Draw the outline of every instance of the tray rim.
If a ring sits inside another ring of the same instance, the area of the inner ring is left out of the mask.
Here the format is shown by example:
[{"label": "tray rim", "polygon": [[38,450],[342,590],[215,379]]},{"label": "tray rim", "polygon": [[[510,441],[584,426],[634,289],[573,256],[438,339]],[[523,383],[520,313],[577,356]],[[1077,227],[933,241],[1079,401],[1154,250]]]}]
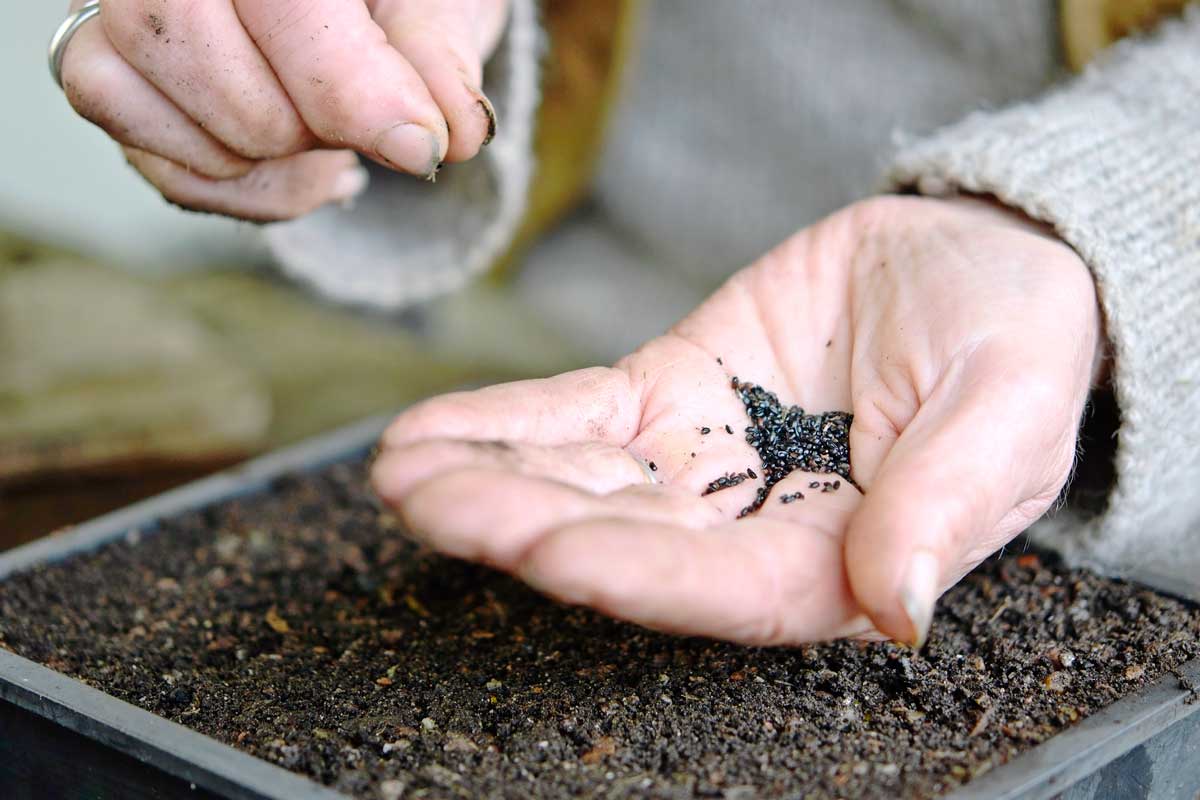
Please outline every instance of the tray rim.
[{"label": "tray rim", "polygon": [[[219,795],[248,800],[347,800],[348,796],[131,704],[0,647],[0,699],[131,756],[141,762]],[[0,581],[37,566],[84,554],[119,539],[151,534],[162,519],[265,489],[275,478],[292,471],[307,471],[363,453],[376,441],[393,415],[383,413],[275,451],[26,544],[0,554]]]},{"label": "tray rim", "polygon": [[[206,789],[232,797],[277,800],[346,800],[346,795],[125,702],[0,647],[0,698]],[[37,566],[86,553],[118,539],[151,534],[162,519],[266,489],[272,481],[287,473],[312,471],[334,462],[364,454],[375,443],[394,414],[375,415],[259,457],[0,554],[0,581]],[[1199,710],[1194,693],[1182,687],[1176,674],[1167,674],[1152,684],[1118,700],[1062,732],[947,794],[946,800],[1008,800],[1052,797]],[[1200,661],[1197,657],[1176,671],[1196,685],[1200,685]]]}]

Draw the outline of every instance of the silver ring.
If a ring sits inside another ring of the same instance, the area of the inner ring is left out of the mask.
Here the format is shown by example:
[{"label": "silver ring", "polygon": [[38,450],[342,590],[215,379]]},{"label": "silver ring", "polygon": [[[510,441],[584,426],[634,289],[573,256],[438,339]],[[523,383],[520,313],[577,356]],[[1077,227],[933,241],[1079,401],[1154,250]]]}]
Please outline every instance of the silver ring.
[{"label": "silver ring", "polygon": [[87,0],[80,8],[70,14],[57,29],[50,42],[48,52],[49,67],[52,76],[59,87],[63,87],[61,71],[63,58],[67,44],[78,29],[87,21],[100,13],[100,0]]}]

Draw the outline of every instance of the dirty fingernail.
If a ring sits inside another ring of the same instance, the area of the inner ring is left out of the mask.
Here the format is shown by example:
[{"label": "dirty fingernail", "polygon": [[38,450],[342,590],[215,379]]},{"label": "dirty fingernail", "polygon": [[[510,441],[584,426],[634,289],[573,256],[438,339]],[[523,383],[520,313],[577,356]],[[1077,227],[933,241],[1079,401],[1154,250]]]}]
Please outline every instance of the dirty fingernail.
[{"label": "dirty fingernail", "polygon": [[354,166],[344,170],[335,178],[332,189],[332,200],[345,202],[350,200],[362,193],[367,187],[369,180],[369,172],[361,166]]},{"label": "dirty fingernail", "polygon": [[441,158],[438,149],[437,140],[432,131],[418,123],[401,123],[383,132],[376,141],[375,150],[378,155],[390,164],[401,170],[420,177],[427,178],[434,173]]},{"label": "dirty fingernail", "polygon": [[940,579],[940,566],[935,554],[927,550],[918,550],[910,560],[908,570],[901,588],[901,602],[912,626],[913,632],[912,639],[906,643],[918,649],[924,645],[931,625]]},{"label": "dirty fingernail", "polygon": [[480,94],[478,104],[481,108],[487,119],[487,132],[481,146],[486,147],[494,138],[496,131],[496,116],[494,108],[486,96]]}]

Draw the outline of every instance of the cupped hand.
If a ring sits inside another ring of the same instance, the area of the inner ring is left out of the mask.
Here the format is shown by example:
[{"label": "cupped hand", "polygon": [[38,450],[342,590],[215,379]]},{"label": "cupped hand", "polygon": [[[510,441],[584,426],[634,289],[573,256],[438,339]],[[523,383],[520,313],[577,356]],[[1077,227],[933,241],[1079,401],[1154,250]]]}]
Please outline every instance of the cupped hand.
[{"label": "cupped hand", "polygon": [[[797,234],[730,280],[690,316],[615,365],[433,398],[404,412],[387,430],[371,477],[380,496],[398,511],[413,535],[441,552],[508,570],[549,595],[661,630],[761,644],[784,644],[851,636],[885,636],[918,645],[924,639],[938,595],[1046,511],[1059,494],[1072,469],[1079,420],[1100,358],[1100,318],[1092,277],[1075,252],[1032,223],[984,200],[883,197],[859,203]],[[850,441],[853,483],[822,492],[830,474],[793,473],[777,484],[758,513],[739,519],[738,512],[752,501],[762,477],[704,496],[705,486],[723,474],[761,470],[757,452],[745,441],[746,416],[732,377],[761,385],[809,412],[853,410]],[[784,504],[782,496],[799,491],[805,499]]]},{"label": "cupped hand", "polygon": [[294,218],[327,202],[348,199],[365,188],[366,172],[359,166],[354,151],[398,171],[432,179],[441,162],[470,159],[495,131],[494,111],[482,91],[482,65],[498,40],[507,10],[507,0],[213,0],[199,4],[175,0],[103,0],[99,21],[83,25],[67,46],[62,69],[64,89],[72,106],[122,145],[127,159],[169,200],[185,207],[255,220]]}]

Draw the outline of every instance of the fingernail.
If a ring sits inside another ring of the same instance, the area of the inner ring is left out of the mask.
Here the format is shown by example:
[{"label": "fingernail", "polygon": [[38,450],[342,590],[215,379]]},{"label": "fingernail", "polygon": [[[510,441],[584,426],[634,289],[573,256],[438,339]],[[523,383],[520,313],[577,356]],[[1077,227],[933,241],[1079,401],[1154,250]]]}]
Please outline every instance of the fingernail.
[{"label": "fingernail", "polygon": [[940,567],[937,557],[929,550],[918,550],[910,560],[908,570],[901,588],[901,601],[913,629],[913,639],[906,643],[918,650],[923,646],[927,638],[932,621],[934,608],[940,583]]},{"label": "fingernail", "polygon": [[390,164],[408,173],[428,179],[434,173],[441,159],[435,135],[428,128],[416,123],[401,123],[383,132],[376,141],[375,150],[378,155]]},{"label": "fingernail", "polygon": [[369,172],[361,166],[353,166],[344,170],[335,178],[332,190],[333,200],[337,201],[346,202],[361,194],[367,187],[369,180]]},{"label": "fingernail", "polygon": [[486,147],[494,138],[496,131],[496,117],[494,108],[486,96],[479,94],[478,104],[482,109],[487,118],[487,132],[481,146]]}]

